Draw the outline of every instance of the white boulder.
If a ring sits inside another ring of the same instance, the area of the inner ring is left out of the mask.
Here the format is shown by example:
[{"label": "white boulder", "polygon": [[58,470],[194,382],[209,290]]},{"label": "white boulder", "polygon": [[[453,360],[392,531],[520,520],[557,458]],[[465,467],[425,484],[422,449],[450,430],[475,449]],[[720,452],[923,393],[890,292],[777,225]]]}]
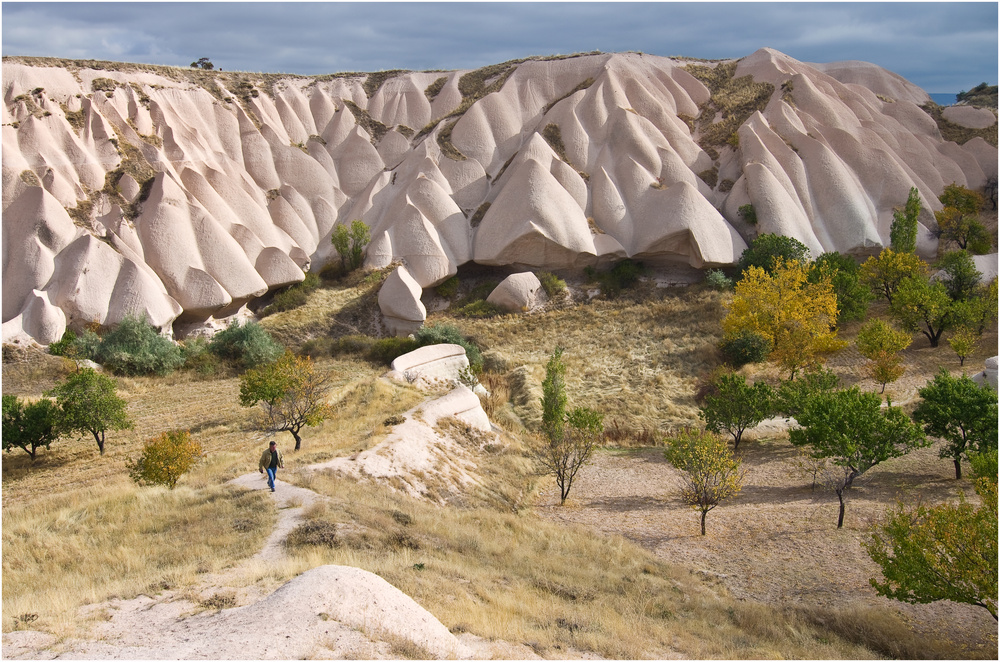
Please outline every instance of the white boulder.
[{"label": "white boulder", "polygon": [[505,278],[491,293],[487,298],[487,302],[512,312],[521,312],[529,310],[535,306],[537,302],[541,285],[540,281],[533,272],[521,272],[523,273],[512,274]]},{"label": "white boulder", "polygon": [[398,337],[404,337],[420,328],[427,315],[426,309],[420,299],[423,290],[405,266],[400,266],[387,277],[379,291],[378,302],[387,328]]}]

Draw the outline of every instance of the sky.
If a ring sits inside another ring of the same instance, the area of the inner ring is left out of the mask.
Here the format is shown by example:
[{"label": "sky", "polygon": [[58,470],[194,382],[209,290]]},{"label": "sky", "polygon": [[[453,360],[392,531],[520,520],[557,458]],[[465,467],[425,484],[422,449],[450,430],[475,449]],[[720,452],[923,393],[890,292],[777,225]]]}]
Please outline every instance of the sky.
[{"label": "sky", "polygon": [[679,55],[712,59],[743,57],[766,45],[805,63],[863,59],[895,72],[931,93],[953,93],[998,80],[998,2],[889,2],[885,3],[743,2],[626,2],[394,2],[112,2],[108,3],[2,2],[2,55],[27,55],[185,66],[204,56],[220,69],[309,75],[350,71],[468,69],[534,55],[635,51],[664,56]]}]

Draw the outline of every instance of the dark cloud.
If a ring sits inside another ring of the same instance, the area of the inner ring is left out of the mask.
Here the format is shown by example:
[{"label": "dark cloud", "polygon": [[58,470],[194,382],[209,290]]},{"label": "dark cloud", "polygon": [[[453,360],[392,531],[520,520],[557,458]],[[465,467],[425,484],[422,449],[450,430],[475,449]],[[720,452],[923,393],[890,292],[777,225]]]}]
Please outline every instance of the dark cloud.
[{"label": "dark cloud", "polygon": [[802,61],[866,60],[892,70],[931,92],[955,92],[983,81],[997,83],[997,3],[957,3],[536,3],[31,3],[3,3],[3,54],[134,61],[183,66],[204,55],[224,69],[310,74],[388,69],[467,69],[525,56],[592,51],[629,51],[708,58],[741,57],[767,45]]}]

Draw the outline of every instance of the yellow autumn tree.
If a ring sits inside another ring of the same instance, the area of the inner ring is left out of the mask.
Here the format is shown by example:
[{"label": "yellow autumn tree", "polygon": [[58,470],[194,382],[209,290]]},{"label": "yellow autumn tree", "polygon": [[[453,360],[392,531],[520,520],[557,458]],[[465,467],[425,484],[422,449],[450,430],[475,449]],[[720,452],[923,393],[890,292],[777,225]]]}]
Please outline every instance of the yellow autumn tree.
[{"label": "yellow autumn tree", "polygon": [[734,297],[723,323],[724,337],[731,338],[743,331],[751,331],[769,340],[772,348],[769,359],[787,369],[792,379],[799,369],[817,367],[823,363],[827,355],[841,348],[846,344],[837,338],[835,327],[837,316],[837,300],[828,274],[813,283],[808,281],[808,265],[798,261],[777,259],[770,274],[758,267],[750,267],[735,288]]}]

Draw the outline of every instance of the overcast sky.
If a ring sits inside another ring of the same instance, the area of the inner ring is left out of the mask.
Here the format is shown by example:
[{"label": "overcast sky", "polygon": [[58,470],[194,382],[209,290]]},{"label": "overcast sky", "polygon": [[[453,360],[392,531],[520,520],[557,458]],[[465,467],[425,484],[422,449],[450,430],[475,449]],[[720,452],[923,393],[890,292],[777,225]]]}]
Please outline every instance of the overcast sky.
[{"label": "overcast sky", "polygon": [[183,3],[139,2],[92,3],[2,2],[2,54],[109,60],[183,66],[207,56],[218,69],[308,74],[391,69],[469,69],[522,57],[590,51],[639,51],[652,54],[718,58],[742,57],[766,45],[807,63],[862,59],[886,67],[932,93],[964,91],[981,82],[998,83],[998,6],[997,2],[817,3],[530,2],[520,3],[257,2]]}]

